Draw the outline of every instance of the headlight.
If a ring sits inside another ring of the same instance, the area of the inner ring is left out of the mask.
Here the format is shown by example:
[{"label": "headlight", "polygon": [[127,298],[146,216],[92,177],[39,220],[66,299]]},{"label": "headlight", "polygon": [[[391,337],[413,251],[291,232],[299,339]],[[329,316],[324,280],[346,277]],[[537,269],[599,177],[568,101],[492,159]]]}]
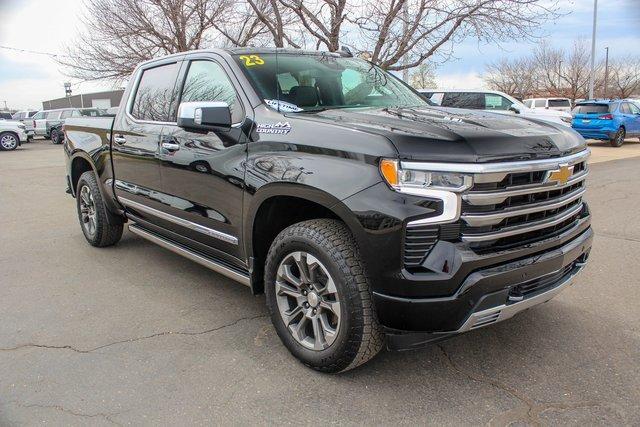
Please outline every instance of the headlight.
[{"label": "headlight", "polygon": [[473,180],[471,175],[454,172],[446,172],[415,170],[401,168],[397,160],[383,159],[380,163],[380,171],[386,182],[395,189],[401,191],[404,189],[425,189],[444,190],[454,192],[461,192],[471,187]]},{"label": "headlight", "polygon": [[562,116],[561,119],[563,122],[568,123],[572,123],[572,117],[568,117]]}]

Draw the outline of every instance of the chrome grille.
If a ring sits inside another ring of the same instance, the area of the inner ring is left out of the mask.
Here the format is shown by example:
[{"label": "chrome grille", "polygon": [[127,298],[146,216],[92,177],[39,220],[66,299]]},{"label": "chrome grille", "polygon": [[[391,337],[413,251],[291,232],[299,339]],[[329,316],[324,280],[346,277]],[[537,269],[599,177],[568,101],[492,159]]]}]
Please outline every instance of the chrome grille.
[{"label": "chrome grille", "polygon": [[[582,198],[585,192],[585,180],[588,174],[586,159],[582,156],[566,162],[559,158],[557,165],[544,164],[544,168],[522,172],[478,173],[474,174],[474,186],[462,196],[460,220],[461,224],[461,240],[480,246],[490,246],[503,239],[513,242],[529,240],[537,236],[542,238],[574,223],[580,215],[583,209]],[[570,175],[565,183],[549,180],[559,170]]]}]

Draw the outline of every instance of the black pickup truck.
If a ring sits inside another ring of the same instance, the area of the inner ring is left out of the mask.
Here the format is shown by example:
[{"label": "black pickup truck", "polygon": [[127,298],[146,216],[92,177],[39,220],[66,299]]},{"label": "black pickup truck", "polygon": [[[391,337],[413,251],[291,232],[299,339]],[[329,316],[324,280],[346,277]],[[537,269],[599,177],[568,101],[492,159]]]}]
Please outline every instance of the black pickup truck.
[{"label": "black pickup truck", "polygon": [[546,122],[482,112],[435,107],[394,76],[369,63],[348,54],[266,49],[234,49],[186,52],[143,63],[134,72],[115,118],[69,118],[64,127],[69,191],[76,199],[81,228],[89,244],[100,247],[118,243],[126,222],[130,231],[250,287],[254,294],[264,293],[274,327],[288,350],[306,365],[328,373],[351,369],[371,359],[381,348],[408,349],[510,318],[518,312],[549,300],[569,285],[585,265],[592,243],[589,208],[583,200],[589,152],[583,139],[570,128]]}]

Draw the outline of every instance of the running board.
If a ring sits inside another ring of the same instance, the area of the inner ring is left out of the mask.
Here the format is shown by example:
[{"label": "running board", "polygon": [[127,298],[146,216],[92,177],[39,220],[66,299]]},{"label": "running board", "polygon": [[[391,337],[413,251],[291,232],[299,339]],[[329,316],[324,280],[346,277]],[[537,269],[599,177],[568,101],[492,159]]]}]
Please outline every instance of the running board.
[{"label": "running board", "polygon": [[241,283],[251,288],[250,277],[247,275],[228,267],[221,263],[191,250],[170,240],[148,231],[135,224],[128,225],[129,231],[141,237],[184,257],[189,259],[214,271],[225,276]]}]

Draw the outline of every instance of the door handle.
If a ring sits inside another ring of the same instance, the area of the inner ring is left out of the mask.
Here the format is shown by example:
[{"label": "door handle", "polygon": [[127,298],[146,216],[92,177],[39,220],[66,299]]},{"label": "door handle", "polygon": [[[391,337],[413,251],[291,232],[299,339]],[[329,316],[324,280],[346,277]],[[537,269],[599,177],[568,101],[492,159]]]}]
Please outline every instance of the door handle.
[{"label": "door handle", "polygon": [[114,135],[113,140],[116,144],[122,145],[126,143],[126,139],[124,136],[120,135]]},{"label": "door handle", "polygon": [[162,142],[161,145],[162,148],[166,150],[171,152],[176,151],[180,149],[180,145],[178,143],[172,142]]}]

